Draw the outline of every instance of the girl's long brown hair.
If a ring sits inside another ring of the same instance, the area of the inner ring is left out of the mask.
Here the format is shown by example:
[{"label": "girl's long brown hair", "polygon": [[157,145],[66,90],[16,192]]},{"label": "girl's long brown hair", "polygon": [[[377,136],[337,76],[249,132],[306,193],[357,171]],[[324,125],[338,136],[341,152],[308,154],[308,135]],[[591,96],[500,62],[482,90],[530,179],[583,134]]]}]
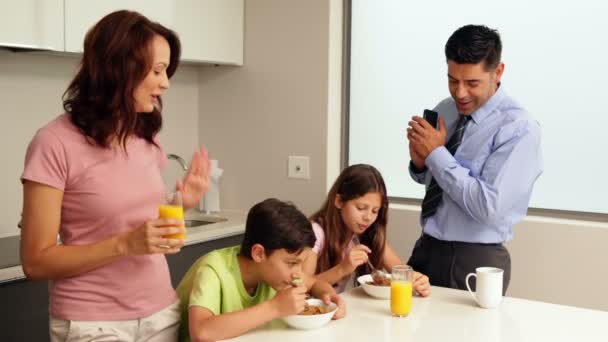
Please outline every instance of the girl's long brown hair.
[{"label": "girl's long brown hair", "polygon": [[[386,241],[386,229],[388,217],[388,199],[385,184],[379,171],[371,165],[363,164],[355,164],[344,169],[333,185],[323,205],[310,219],[322,226],[325,234],[324,246],[318,257],[316,273],[323,272],[342,262],[342,255],[350,240],[351,234],[342,219],[340,210],[334,206],[335,197],[339,195],[342,201],[346,202],[374,192],[380,193],[381,199],[381,204],[376,221],[359,237],[360,242],[371,249],[370,261],[375,268],[381,268],[383,264],[383,258]],[[357,268],[354,273],[358,276],[372,272],[366,263]]]},{"label": "girl's long brown hair", "polygon": [[86,35],[84,43],[84,51],[80,67],[78,72],[63,95],[63,106],[73,122],[87,138],[99,146],[108,147],[110,138],[115,138],[125,148],[128,136],[133,134],[155,145],[153,139],[163,126],[160,110],[155,108],[152,113],[138,114],[135,109],[134,90],[144,79],[152,67],[153,58],[150,44],[155,36],[160,35],[166,39],[170,47],[170,63],[166,72],[169,78],[175,73],[179,62],[180,52],[179,38],[174,32],[136,12],[121,10],[109,14],[100,20]]}]

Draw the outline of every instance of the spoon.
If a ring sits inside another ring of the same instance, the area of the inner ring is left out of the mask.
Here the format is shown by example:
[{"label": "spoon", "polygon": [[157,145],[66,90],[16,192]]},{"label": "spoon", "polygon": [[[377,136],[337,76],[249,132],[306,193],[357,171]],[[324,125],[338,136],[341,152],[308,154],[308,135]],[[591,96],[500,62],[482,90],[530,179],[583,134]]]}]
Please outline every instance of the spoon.
[{"label": "spoon", "polygon": [[[384,272],[380,270],[375,268],[368,259],[367,262],[368,266],[370,267],[372,271],[371,273],[372,279],[376,279],[378,277],[384,277]],[[357,245],[361,244],[359,239],[358,236],[354,235],[352,240],[355,245]]]}]

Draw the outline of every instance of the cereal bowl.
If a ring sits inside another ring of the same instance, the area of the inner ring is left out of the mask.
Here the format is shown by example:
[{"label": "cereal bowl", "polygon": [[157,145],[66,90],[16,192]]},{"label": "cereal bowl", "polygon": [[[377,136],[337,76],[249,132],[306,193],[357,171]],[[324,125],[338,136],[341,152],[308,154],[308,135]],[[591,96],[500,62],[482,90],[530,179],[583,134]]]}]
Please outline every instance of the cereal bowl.
[{"label": "cereal bowl", "polygon": [[[363,275],[357,278],[358,282],[366,293],[370,296],[375,298],[384,299],[390,299],[391,289],[390,285],[388,286],[378,286],[372,284],[373,280],[371,274],[366,274],[368,275]],[[385,274],[385,278],[386,277],[390,278],[390,274]]]},{"label": "cereal bowl", "polygon": [[320,307],[327,312],[321,313],[304,315],[302,314],[288,316],[281,319],[290,326],[297,329],[307,330],[319,328],[326,324],[331,320],[338,308],[336,304],[332,302],[328,305],[325,305],[322,300],[312,298],[305,300],[309,307]]}]

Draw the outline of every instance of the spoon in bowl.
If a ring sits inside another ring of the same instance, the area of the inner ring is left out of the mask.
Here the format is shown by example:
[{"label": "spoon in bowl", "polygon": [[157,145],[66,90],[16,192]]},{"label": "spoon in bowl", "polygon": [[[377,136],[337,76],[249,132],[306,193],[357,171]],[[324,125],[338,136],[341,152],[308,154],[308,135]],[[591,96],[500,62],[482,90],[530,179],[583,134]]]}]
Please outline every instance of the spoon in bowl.
[{"label": "spoon in bowl", "polygon": [[[368,259],[367,262],[368,265],[372,271],[371,274],[373,280],[376,281],[377,278],[384,277],[384,272],[381,270],[375,268]],[[354,235],[352,240],[355,245],[357,245],[361,244],[359,239],[358,236]]]}]

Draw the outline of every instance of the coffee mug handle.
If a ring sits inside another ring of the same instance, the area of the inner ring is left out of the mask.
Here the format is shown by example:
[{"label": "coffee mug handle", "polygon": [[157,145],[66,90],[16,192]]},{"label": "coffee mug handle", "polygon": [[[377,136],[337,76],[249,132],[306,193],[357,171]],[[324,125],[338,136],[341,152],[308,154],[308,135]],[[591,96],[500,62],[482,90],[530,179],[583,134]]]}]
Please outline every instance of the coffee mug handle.
[{"label": "coffee mug handle", "polygon": [[476,273],[469,273],[465,279],[465,282],[468,290],[472,297],[476,300],[476,298],[475,294],[471,289],[469,283],[469,278],[472,276],[477,277]]}]

